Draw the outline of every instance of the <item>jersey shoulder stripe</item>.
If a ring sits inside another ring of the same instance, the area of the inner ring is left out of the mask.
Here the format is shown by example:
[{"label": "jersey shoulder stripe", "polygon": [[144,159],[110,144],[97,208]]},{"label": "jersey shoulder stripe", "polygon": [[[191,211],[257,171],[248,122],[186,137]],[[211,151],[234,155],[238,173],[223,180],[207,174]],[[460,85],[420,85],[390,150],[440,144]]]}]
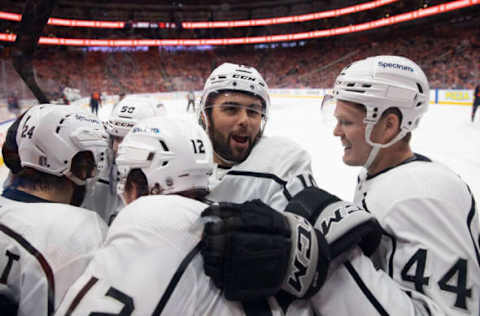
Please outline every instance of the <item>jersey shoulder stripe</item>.
[{"label": "jersey shoulder stripe", "polygon": [[155,309],[152,315],[155,316],[159,316],[167,304],[169,300],[181,278],[188,266],[200,251],[201,247],[201,242],[199,242],[186,256],[182,261],[173,276],[160,300]]},{"label": "jersey shoulder stripe", "polygon": [[49,264],[41,252],[36,249],[32,244],[25,239],[19,234],[4,224],[0,224],[0,231],[16,241],[29,253],[37,260],[43,271],[45,275],[47,281],[48,289],[48,315],[53,315],[54,310],[55,294],[55,284],[53,271]]}]

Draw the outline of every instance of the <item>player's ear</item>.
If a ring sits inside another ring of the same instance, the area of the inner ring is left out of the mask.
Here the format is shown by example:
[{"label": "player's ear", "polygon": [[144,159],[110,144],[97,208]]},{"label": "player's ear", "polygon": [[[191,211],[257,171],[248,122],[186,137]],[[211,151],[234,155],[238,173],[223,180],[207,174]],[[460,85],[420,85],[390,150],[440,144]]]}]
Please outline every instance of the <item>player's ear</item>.
[{"label": "player's ear", "polygon": [[382,119],[382,126],[384,130],[384,143],[387,143],[391,141],[400,131],[400,120],[399,116],[394,113],[387,113]]},{"label": "player's ear", "polygon": [[200,126],[206,130],[207,128],[207,121],[206,121],[207,119],[204,111],[203,110],[200,114],[199,118],[199,122]]},{"label": "player's ear", "polygon": [[137,184],[133,181],[132,180],[130,185],[127,184],[125,188],[126,188],[123,194],[126,204],[129,204],[135,200],[139,197],[139,191],[137,187]]}]

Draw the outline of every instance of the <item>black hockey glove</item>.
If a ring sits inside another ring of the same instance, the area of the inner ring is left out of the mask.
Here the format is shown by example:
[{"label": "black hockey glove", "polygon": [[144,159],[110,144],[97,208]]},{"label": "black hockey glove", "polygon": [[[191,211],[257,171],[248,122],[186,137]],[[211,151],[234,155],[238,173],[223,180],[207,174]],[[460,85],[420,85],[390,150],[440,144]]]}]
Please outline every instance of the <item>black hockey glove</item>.
[{"label": "black hockey glove", "polygon": [[316,292],[326,277],[330,257],[328,246],[322,235],[315,231],[311,225],[303,218],[291,213],[281,213],[274,210],[259,200],[255,200],[241,204],[223,203],[211,206],[202,213],[202,217],[212,217],[212,221],[205,225],[203,238],[204,246],[201,252],[204,260],[204,266],[206,274],[211,277],[216,286],[224,290],[225,297],[230,300],[248,300],[271,296],[277,293],[281,288],[298,297],[303,297],[312,293]]},{"label": "black hockey glove", "polygon": [[363,209],[356,206],[352,203],[346,202],[341,200],[337,197],[321,189],[314,187],[308,187],[293,197],[284,211],[294,213],[304,217],[318,230],[321,232],[328,242],[332,259],[355,246],[359,246],[368,257],[378,248],[382,234],[382,230],[376,218]]},{"label": "black hockey glove", "polygon": [[5,285],[0,285],[0,314],[6,316],[15,316],[17,315],[18,307],[18,302],[15,301],[11,292]]}]

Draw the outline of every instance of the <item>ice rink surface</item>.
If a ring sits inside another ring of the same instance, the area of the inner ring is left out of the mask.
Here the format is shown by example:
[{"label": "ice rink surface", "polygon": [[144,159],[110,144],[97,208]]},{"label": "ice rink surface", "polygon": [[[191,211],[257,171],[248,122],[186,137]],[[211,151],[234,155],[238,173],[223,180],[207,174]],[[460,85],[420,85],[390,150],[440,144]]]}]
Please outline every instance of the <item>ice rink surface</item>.
[{"label": "ice rink surface", "polygon": [[[331,114],[322,113],[319,99],[279,98],[273,98],[270,117],[265,130],[265,135],[282,135],[295,141],[309,151],[312,157],[312,166],[315,178],[319,186],[344,199],[351,200],[352,198],[359,167],[350,167],[343,164],[342,159],[343,148],[339,139],[333,136],[332,131],[335,123]],[[470,122],[470,106],[441,105],[433,104],[422,120],[418,129],[414,131],[411,143],[413,150],[445,164],[450,167],[468,183],[474,194],[477,201],[480,201],[480,116],[475,124]],[[186,105],[186,99],[159,99],[165,106],[169,115],[189,116],[194,120],[194,113],[185,113]],[[99,117],[107,120],[113,104],[106,104],[99,110]],[[6,177],[5,166],[0,169],[0,177]],[[84,101],[80,106],[88,110]]]}]

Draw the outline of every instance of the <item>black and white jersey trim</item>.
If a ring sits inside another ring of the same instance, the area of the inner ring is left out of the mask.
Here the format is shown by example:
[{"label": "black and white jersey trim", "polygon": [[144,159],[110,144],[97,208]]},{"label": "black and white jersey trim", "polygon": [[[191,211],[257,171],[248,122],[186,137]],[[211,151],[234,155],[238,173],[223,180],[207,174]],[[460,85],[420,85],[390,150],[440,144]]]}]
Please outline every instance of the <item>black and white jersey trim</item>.
[{"label": "black and white jersey trim", "polygon": [[183,274],[196,255],[199,253],[202,246],[202,242],[199,242],[187,255],[182,261],[167,287],[167,288],[162,296],[153,313],[152,316],[157,316],[161,315],[161,314],[168,302]]},{"label": "black and white jersey trim", "polygon": [[359,287],[362,292],[373,306],[378,313],[380,315],[384,316],[388,316],[389,314],[368,288],[363,281],[355,269],[349,261],[346,261],[344,264],[348,271],[350,275],[351,275],[355,282]]},{"label": "black and white jersey trim", "polygon": [[291,193],[290,193],[286,187],[287,183],[286,181],[273,174],[268,173],[264,173],[247,171],[232,170],[228,172],[227,171],[226,175],[233,176],[246,176],[250,177],[268,179],[272,180],[277,183],[281,186],[283,187],[283,193],[288,201],[290,201],[292,197]]},{"label": "black and white jersey trim", "polygon": [[48,308],[48,316],[53,315],[54,311],[55,293],[55,287],[54,276],[53,271],[49,264],[41,252],[39,251],[25,239],[21,235],[10,228],[0,223],[0,231],[16,241],[23,248],[35,258],[38,262],[45,275],[47,282],[47,286],[48,296],[47,300]]},{"label": "black and white jersey trim", "polygon": [[476,241],[475,238],[472,233],[472,224],[474,217],[475,219],[476,211],[476,203],[474,198],[472,194],[471,196],[471,208],[467,217],[467,225],[470,237],[471,237],[477,260],[477,263],[480,267],[480,255],[479,250],[477,247],[477,242],[479,242],[480,244],[480,240]]}]

